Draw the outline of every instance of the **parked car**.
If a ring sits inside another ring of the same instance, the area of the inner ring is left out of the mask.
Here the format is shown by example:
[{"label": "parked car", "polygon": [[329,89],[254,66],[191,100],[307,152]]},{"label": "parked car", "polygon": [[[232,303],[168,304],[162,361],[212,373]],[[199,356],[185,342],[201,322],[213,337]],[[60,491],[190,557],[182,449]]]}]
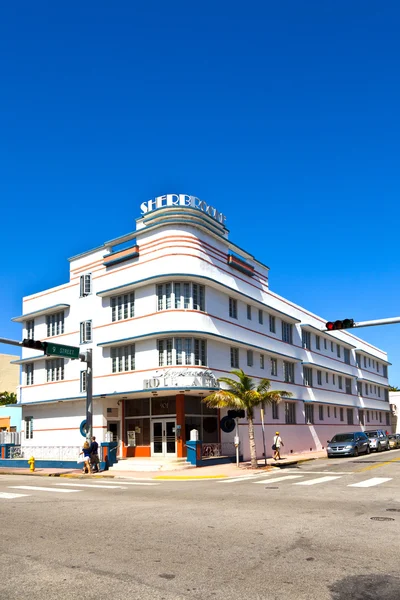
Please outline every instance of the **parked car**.
[{"label": "parked car", "polygon": [[375,450],[377,452],[384,450],[389,450],[390,448],[389,442],[389,438],[387,434],[384,430],[372,430],[365,432],[369,438],[370,446],[371,450]]},{"label": "parked car", "polygon": [[328,458],[332,458],[335,456],[358,456],[358,454],[363,453],[369,454],[370,450],[369,438],[367,436],[364,432],[351,432],[349,433],[343,433],[337,434],[328,442],[327,449],[327,454]]},{"label": "parked car", "polygon": [[400,434],[391,434],[387,437],[389,437],[389,444],[390,448],[395,448],[393,449],[400,448]]}]

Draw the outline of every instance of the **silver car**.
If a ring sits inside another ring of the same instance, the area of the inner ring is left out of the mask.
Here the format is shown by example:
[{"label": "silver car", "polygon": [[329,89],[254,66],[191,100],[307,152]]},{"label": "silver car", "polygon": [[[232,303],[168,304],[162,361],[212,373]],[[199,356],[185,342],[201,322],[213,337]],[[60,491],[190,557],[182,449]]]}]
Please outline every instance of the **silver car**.
[{"label": "silver car", "polygon": [[358,456],[358,454],[363,453],[369,454],[370,450],[369,438],[367,436],[364,432],[351,432],[347,433],[336,434],[328,443],[327,448],[327,454],[328,458],[332,458],[335,456]]},{"label": "silver car", "polygon": [[373,430],[364,432],[368,435],[371,450],[378,452],[385,450],[390,450],[389,438],[385,431],[379,429],[377,430]]}]

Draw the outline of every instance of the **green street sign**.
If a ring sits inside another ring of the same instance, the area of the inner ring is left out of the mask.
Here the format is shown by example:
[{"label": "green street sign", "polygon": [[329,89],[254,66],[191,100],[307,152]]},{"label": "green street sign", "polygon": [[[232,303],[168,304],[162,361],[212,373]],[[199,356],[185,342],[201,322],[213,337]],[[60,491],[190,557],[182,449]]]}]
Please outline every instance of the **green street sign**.
[{"label": "green street sign", "polygon": [[48,342],[45,354],[50,355],[59,356],[72,359],[79,359],[80,349],[79,347],[67,346]]}]

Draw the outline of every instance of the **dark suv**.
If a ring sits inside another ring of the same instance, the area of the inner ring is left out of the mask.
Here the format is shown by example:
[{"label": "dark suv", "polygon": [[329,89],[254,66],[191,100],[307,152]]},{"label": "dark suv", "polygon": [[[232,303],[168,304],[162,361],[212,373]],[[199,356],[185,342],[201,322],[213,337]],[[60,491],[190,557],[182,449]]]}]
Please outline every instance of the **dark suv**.
[{"label": "dark suv", "polygon": [[337,434],[328,442],[327,449],[327,454],[328,458],[332,458],[335,456],[358,456],[359,453],[364,453],[369,454],[370,450],[369,439],[364,432],[352,432]]}]

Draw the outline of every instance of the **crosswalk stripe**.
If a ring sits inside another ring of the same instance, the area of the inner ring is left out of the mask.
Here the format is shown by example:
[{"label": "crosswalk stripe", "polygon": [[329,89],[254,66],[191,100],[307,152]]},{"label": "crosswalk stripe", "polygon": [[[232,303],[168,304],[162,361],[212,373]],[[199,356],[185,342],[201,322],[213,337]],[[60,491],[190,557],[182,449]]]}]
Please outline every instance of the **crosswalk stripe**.
[{"label": "crosswalk stripe", "polygon": [[376,478],[371,478],[361,482],[353,484],[351,484],[347,487],[359,487],[364,488],[376,486],[386,482],[392,480],[392,478],[384,478],[374,477]]},{"label": "crosswalk stripe", "polygon": [[13,499],[21,497],[26,497],[30,495],[26,494],[20,494],[14,493],[0,492],[0,498],[9,499]]},{"label": "crosswalk stripe", "polygon": [[248,475],[246,476],[242,476],[234,478],[225,479],[225,480],[218,481],[218,483],[231,483],[245,481],[252,480],[252,479],[260,477],[259,475]]},{"label": "crosswalk stripe", "polygon": [[303,485],[307,486],[319,484],[335,480],[340,478],[342,476],[325,476],[327,477],[323,477],[295,483],[294,485]]},{"label": "crosswalk stripe", "polygon": [[58,483],[55,485],[59,486],[80,487],[92,488],[111,489],[125,489],[121,486],[113,485],[114,486],[101,484],[81,483]]},{"label": "crosswalk stripe", "polygon": [[44,491],[48,492],[65,493],[75,493],[80,492],[83,490],[61,489],[48,487],[28,486],[7,486],[11,489],[19,489],[33,491]]},{"label": "crosswalk stripe", "polygon": [[282,476],[277,478],[260,481],[256,481],[252,483],[257,484],[265,484],[267,483],[268,485],[276,483],[282,481],[287,480],[291,480],[303,477],[303,475],[285,475],[287,476]]}]

